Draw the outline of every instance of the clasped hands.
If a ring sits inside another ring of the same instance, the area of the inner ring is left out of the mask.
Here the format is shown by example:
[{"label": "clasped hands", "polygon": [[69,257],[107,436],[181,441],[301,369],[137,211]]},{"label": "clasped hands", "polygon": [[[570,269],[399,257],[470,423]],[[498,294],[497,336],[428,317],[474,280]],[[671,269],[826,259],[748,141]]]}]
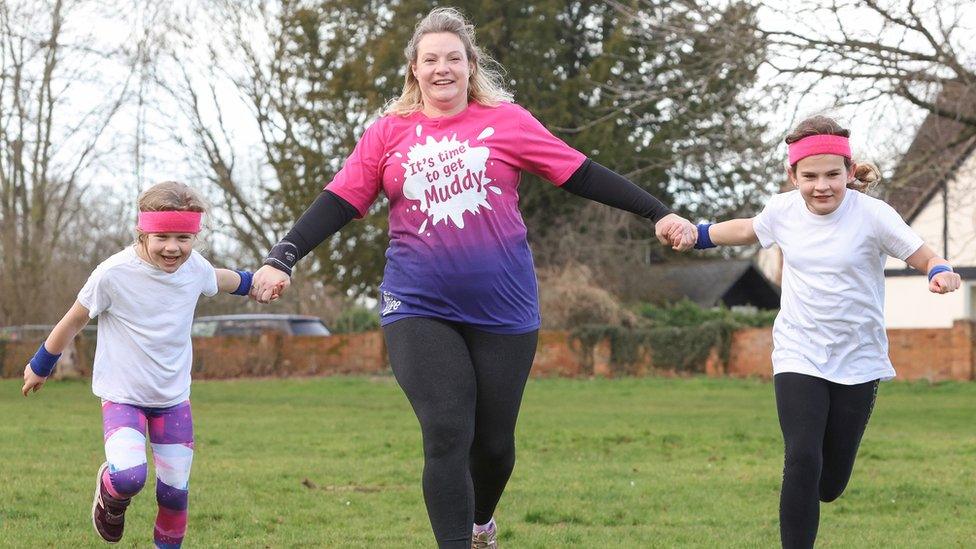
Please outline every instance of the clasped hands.
[{"label": "clasped hands", "polygon": [[676,251],[680,252],[692,249],[697,241],[698,234],[697,227],[687,220],[673,213],[671,213],[659,220],[655,225],[655,236],[662,245],[669,245]]},{"label": "clasped hands", "polygon": [[276,268],[269,265],[264,265],[254,273],[249,294],[249,298],[260,303],[267,304],[278,299],[281,295],[290,285],[290,276],[284,272]]}]

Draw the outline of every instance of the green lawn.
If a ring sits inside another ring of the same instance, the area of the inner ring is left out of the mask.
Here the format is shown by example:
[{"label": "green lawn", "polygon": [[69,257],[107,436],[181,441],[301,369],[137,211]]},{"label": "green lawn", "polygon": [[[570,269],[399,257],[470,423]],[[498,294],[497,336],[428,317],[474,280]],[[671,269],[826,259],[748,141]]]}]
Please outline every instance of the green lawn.
[{"label": "green lawn", "polygon": [[[497,512],[503,547],[777,547],[777,505],[783,451],[770,384],[743,380],[679,379],[547,380],[529,382],[520,422],[518,466]],[[433,545],[420,490],[421,457],[419,429],[407,403],[391,377],[200,382],[193,385],[196,451],[191,487],[190,525],[185,547],[421,547]],[[838,502],[823,506],[819,547],[976,547],[976,383],[935,385],[884,383],[848,491]],[[94,471],[103,460],[100,409],[86,382],[53,382],[27,400],[20,396],[18,380],[0,380],[0,547],[98,547],[89,516]],[[149,547],[155,506],[151,482],[130,508],[123,547]]]}]

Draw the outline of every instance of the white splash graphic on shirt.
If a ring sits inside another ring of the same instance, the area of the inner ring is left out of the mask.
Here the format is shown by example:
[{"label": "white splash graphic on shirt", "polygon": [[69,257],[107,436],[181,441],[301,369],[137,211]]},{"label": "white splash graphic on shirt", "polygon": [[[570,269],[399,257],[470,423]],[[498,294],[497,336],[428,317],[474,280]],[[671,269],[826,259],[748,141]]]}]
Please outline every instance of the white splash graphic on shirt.
[{"label": "white splash graphic on shirt", "polygon": [[[424,234],[429,226],[450,220],[456,227],[463,229],[465,225],[464,216],[466,212],[478,214],[481,208],[492,210],[487,198],[488,189],[499,195],[503,192],[496,186],[489,186],[492,181],[486,174],[486,165],[490,150],[486,147],[472,147],[468,140],[459,143],[455,134],[437,141],[429,135],[423,143],[418,143],[409,149],[406,161],[402,165],[405,170],[405,179],[402,191],[404,198],[419,202],[419,209],[429,217],[421,225],[417,233]],[[493,135],[494,129],[488,126],[479,135],[477,140],[483,140]],[[417,125],[416,132],[419,138],[422,134],[423,126]]]}]

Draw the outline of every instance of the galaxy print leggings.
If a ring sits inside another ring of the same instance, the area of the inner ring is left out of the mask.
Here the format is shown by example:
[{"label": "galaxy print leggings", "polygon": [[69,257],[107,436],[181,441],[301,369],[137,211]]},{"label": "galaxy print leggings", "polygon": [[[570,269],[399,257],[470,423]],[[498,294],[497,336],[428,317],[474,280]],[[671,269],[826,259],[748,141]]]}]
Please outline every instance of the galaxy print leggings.
[{"label": "galaxy print leggings", "polygon": [[158,510],[154,531],[154,544],[161,549],[174,549],[180,547],[186,531],[188,500],[188,483],[193,454],[193,424],[189,400],[168,408],[148,408],[106,401],[102,404],[105,452],[109,466],[101,481],[113,498],[130,498],[142,489],[147,479],[146,433],[148,429],[156,473],[156,495]]}]

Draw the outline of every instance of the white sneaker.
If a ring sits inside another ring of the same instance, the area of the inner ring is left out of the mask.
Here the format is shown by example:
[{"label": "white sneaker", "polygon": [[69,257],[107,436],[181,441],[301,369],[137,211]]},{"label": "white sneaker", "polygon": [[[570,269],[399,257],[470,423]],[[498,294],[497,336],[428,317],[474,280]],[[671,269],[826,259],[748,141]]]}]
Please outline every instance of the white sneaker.
[{"label": "white sneaker", "polygon": [[472,549],[498,549],[497,538],[497,526],[492,519],[489,529],[478,533],[473,533],[472,540]]}]

